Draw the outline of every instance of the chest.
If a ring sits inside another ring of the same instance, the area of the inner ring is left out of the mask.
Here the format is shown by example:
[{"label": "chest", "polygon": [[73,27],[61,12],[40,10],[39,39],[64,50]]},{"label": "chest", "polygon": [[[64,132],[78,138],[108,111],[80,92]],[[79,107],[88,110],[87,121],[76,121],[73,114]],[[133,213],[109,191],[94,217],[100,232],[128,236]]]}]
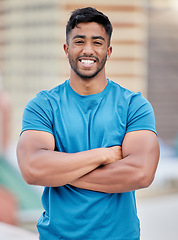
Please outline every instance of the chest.
[{"label": "chest", "polygon": [[69,99],[66,103],[61,103],[56,111],[54,121],[54,132],[56,143],[57,148],[61,151],[70,152],[74,152],[87,150],[95,148],[103,147],[107,147],[115,145],[121,145],[123,138],[125,134],[126,124],[126,112],[124,108],[116,102],[112,102],[107,99],[77,101],[74,99]]}]

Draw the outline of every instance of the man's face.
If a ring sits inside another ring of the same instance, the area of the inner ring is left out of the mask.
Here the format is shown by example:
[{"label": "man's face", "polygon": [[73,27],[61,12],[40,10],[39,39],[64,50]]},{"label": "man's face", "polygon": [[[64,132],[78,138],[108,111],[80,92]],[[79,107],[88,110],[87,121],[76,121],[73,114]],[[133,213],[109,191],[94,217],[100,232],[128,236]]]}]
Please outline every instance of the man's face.
[{"label": "man's face", "polygon": [[94,22],[89,23],[81,23],[70,32],[68,38],[68,44],[64,44],[64,49],[69,59],[69,62],[73,72],[83,79],[90,79],[94,77],[101,72],[106,70],[104,70],[106,61],[109,57],[112,51],[112,47],[108,47],[108,36],[103,26]]}]

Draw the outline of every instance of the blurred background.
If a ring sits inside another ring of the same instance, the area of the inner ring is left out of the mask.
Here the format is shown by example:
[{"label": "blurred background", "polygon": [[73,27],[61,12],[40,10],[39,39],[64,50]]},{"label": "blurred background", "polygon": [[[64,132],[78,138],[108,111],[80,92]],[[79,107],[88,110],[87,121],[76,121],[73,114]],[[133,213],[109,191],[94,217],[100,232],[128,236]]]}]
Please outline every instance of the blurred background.
[{"label": "blurred background", "polygon": [[108,15],[113,25],[114,30],[112,39],[113,53],[107,64],[107,76],[119,84],[136,92],[140,91],[151,103],[155,112],[156,124],[161,150],[160,160],[155,179],[152,185],[147,189],[137,191],[138,214],[141,221],[141,240],[178,240],[177,218],[178,214],[178,93],[178,0],[172,0],[87,0],[25,0],[0,0],[0,7],[0,239],[23,239],[25,234],[26,239],[37,239],[36,222],[42,211],[40,199],[43,188],[29,186],[23,181],[18,168],[15,150],[21,128],[21,123],[23,111],[28,101],[36,95],[40,90],[49,89],[65,81],[69,76],[69,66],[63,50],[63,44],[65,40],[65,25],[72,11],[76,8],[90,6],[94,7]]}]

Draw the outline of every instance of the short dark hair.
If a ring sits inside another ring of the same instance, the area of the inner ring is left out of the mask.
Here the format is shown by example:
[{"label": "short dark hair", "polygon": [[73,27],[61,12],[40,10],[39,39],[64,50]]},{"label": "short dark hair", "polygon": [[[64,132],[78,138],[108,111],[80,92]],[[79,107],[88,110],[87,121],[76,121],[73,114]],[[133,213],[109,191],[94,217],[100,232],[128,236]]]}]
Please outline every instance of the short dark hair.
[{"label": "short dark hair", "polygon": [[66,26],[66,41],[68,44],[68,36],[71,30],[75,28],[80,23],[97,22],[95,23],[101,24],[104,28],[109,38],[108,46],[109,44],[110,46],[110,41],[112,33],[113,27],[112,29],[112,25],[108,17],[101,12],[91,7],[88,7],[84,8],[76,9],[76,10],[72,12],[72,14],[69,19]]}]

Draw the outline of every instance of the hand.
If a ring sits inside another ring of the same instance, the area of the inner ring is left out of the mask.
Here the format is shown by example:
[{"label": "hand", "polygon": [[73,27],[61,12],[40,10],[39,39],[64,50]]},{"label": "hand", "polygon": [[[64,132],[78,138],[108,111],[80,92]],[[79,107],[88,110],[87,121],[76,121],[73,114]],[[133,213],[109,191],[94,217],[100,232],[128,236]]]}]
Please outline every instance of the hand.
[{"label": "hand", "polygon": [[122,150],[121,146],[111,146],[113,147],[105,148],[104,152],[105,156],[105,161],[104,159],[103,165],[105,165],[110,164],[122,159]]}]

